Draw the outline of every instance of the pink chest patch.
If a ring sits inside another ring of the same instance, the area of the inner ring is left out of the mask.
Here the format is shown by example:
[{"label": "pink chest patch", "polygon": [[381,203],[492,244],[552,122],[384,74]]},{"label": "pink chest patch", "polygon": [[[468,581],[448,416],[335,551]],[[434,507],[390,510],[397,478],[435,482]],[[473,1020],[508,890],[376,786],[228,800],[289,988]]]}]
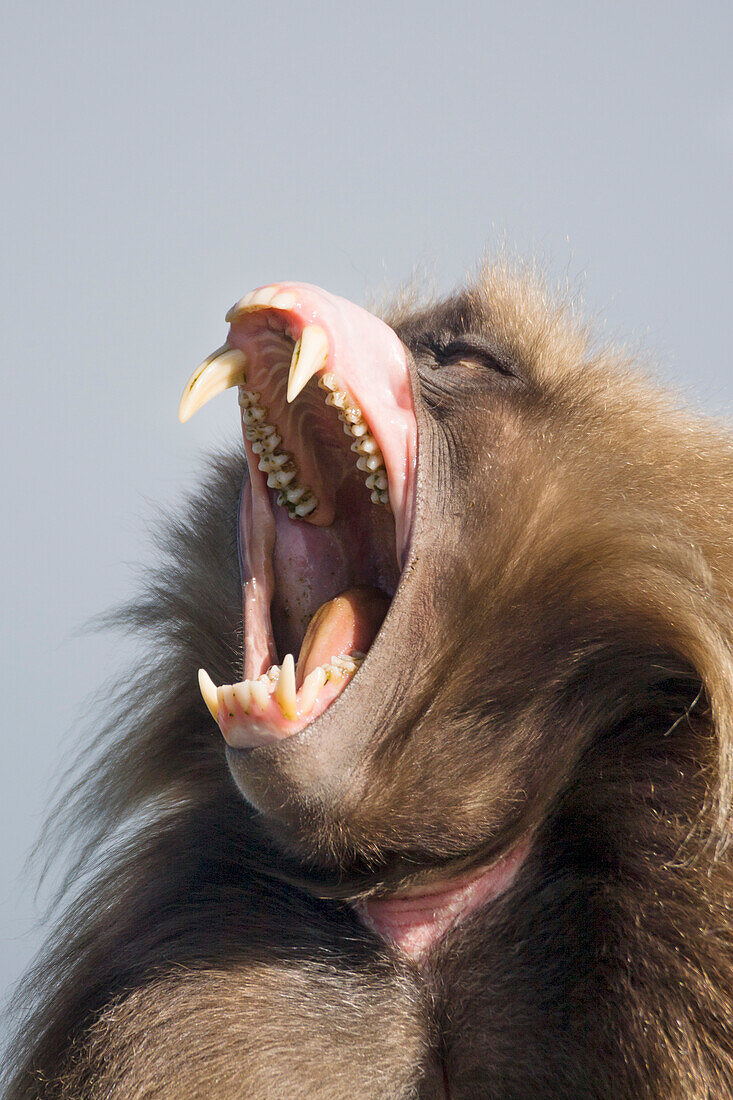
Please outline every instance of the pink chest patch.
[{"label": "pink chest patch", "polygon": [[504,893],[512,884],[526,856],[529,846],[528,841],[520,841],[512,850],[491,865],[425,888],[416,888],[401,894],[370,898],[355,904],[355,908],[364,924],[379,935],[393,943],[411,958],[418,958],[430,950],[446,932],[483,905]]}]

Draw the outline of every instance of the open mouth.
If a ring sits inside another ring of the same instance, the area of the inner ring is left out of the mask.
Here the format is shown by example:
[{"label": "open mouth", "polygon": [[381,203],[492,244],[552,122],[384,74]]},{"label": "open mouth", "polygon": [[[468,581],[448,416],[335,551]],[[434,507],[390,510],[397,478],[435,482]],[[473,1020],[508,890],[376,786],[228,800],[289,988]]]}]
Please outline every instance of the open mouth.
[{"label": "open mouth", "polygon": [[238,385],[245,450],[249,472],[240,499],[239,534],[244,613],[243,679],[239,683],[216,686],[203,668],[198,675],[203,698],[229,746],[246,749],[297,733],[325,711],[346,688],[364,660],[384,620],[397,587],[409,543],[414,504],[417,428],[405,348],[387,324],[353,304],[307,284],[279,284],[258,289],[241,299],[226,316],[231,325],[226,343],[196,369],[184,391],[178,416],[184,422],[206,401],[225,389]]}]

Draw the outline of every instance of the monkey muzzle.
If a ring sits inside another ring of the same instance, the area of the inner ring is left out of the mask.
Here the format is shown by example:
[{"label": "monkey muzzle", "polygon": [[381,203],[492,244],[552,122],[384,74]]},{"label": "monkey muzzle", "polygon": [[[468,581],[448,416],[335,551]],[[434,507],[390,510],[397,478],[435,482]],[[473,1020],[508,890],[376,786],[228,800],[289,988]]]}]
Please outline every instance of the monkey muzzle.
[{"label": "monkey muzzle", "polygon": [[407,555],[414,512],[418,430],[406,349],[390,327],[358,306],[307,284],[284,283],[263,287],[243,297],[226,315],[231,327],[226,342],[197,368],[184,390],[178,415],[184,422],[212,396],[237,385],[248,471],[240,499],[239,540],[244,626],[243,678],[239,683],[216,686],[203,668],[198,675],[203,698],[230,747],[252,748],[300,732],[331,705],[358,672],[387,615]]}]

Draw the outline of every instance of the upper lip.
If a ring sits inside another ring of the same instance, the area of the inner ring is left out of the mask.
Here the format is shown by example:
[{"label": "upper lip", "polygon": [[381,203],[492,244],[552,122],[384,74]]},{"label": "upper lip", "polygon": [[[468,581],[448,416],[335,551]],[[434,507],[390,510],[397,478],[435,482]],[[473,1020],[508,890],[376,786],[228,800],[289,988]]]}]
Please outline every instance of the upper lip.
[{"label": "upper lip", "polygon": [[[356,443],[362,452],[363,423],[377,444],[359,461],[362,471],[374,452],[385,468],[396,531],[396,550],[400,566],[404,565],[409,546],[415,495],[417,429],[407,351],[393,330],[357,306],[305,284],[277,284],[256,290],[239,301],[226,315],[232,326],[226,343],[196,370],[184,391],[179,415],[183,421],[214,394],[237,383],[248,396],[243,397],[245,425],[256,426],[260,421],[246,413],[254,405],[250,398],[270,360],[259,353],[259,345],[271,347],[279,333],[291,343],[292,356],[286,398],[292,402],[314,376],[330,391],[344,391],[361,416]],[[311,516],[305,523],[324,522],[319,500],[314,504],[314,493],[287,492],[292,481],[279,476],[278,453],[255,449],[257,432],[249,431],[244,439],[249,471],[249,490],[243,489],[243,508],[249,521],[243,525],[242,551],[245,631],[245,682],[216,689],[203,670],[200,676],[204,697],[231,747],[252,747],[298,731],[321,713],[338,694],[337,685],[315,684],[317,700],[311,712],[299,714],[302,685],[295,703],[292,659],[285,658],[278,683],[265,705],[264,690],[253,685],[277,661],[270,620],[275,519],[266,486],[281,489],[281,499],[293,512],[298,507],[282,494],[307,502],[297,513]],[[268,704],[279,695],[282,715]],[[371,490],[380,499],[378,480]]]}]

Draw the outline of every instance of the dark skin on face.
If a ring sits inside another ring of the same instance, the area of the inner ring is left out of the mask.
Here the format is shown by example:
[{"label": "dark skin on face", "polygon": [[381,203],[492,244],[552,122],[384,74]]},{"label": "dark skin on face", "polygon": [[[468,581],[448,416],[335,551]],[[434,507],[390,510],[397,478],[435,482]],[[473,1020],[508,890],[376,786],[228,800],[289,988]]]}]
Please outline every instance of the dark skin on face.
[{"label": "dark skin on face", "polygon": [[86,830],[77,881],[95,850],[104,854],[25,988],[30,1010],[9,1069],[9,1100],[136,1097],[531,1098],[699,1100],[733,1096],[733,890],[729,849],[733,710],[733,441],[717,424],[689,414],[650,385],[619,352],[594,345],[568,304],[550,299],[534,279],[496,266],[446,302],[396,307],[386,318],[405,350],[419,439],[414,521],[397,591],[362,666],[343,692],[302,731],[255,747],[225,746],[195,688],[196,669],[205,665],[218,685],[242,676],[236,513],[243,473],[241,457],[221,459],[183,522],[168,535],[166,564],[123,621],[150,633],[158,656],[107,723],[99,761],[50,823],[53,836],[73,824]]}]

